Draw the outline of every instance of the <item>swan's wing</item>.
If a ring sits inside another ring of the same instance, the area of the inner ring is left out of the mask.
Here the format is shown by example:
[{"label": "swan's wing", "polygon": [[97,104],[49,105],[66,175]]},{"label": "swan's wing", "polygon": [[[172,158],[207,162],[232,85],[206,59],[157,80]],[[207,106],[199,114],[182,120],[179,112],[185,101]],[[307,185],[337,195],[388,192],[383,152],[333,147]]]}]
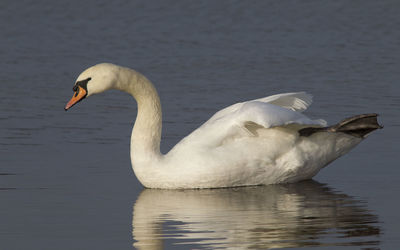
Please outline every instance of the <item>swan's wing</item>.
[{"label": "swan's wing", "polygon": [[265,128],[265,129],[293,124],[306,125],[325,126],[326,122],[322,120],[312,120],[301,113],[280,106],[256,100],[230,106],[228,110],[225,108],[221,114],[221,110],[209,120],[176,145],[175,150],[185,147],[190,148],[189,143],[193,146],[208,147],[215,147],[221,145],[225,142],[244,137],[250,137],[259,136],[256,131],[261,128]]},{"label": "swan's wing", "polygon": [[278,94],[258,99],[257,99],[253,101],[258,101],[272,104],[285,108],[295,111],[302,112],[308,108],[311,105],[312,101],[312,95],[309,94],[305,92],[296,92],[294,93],[288,93]]},{"label": "swan's wing", "polygon": [[297,92],[293,93],[288,93],[278,94],[258,99],[247,102],[238,103],[227,107],[219,111],[211,117],[209,121],[218,119],[231,113],[235,112],[240,109],[244,105],[247,103],[256,101],[259,102],[272,104],[288,109],[295,111],[301,112],[307,109],[311,105],[312,101],[312,95],[308,94],[305,92]]},{"label": "swan's wing", "polygon": [[317,125],[324,126],[327,124],[322,120],[312,120],[303,114],[277,105],[256,100],[243,103],[237,106],[229,112],[225,112],[222,114],[218,111],[218,117],[214,116],[202,126],[221,126],[225,127],[236,126],[243,126],[248,123],[254,123],[265,128],[277,127],[295,123],[295,124],[306,125]]}]

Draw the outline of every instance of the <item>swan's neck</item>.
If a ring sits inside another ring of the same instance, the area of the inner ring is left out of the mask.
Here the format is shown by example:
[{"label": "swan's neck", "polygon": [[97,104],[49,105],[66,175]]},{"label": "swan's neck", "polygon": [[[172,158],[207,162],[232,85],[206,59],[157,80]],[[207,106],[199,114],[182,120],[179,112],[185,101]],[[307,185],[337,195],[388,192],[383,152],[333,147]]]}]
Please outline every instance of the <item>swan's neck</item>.
[{"label": "swan's neck", "polygon": [[131,159],[133,168],[143,165],[147,165],[156,160],[161,156],[160,151],[160,146],[162,123],[162,114],[160,100],[156,90],[151,82],[145,77],[139,73],[130,69],[122,68],[123,74],[119,74],[118,80],[116,84],[116,88],[129,93],[136,99],[138,107],[136,120],[132,131],[131,140]]}]

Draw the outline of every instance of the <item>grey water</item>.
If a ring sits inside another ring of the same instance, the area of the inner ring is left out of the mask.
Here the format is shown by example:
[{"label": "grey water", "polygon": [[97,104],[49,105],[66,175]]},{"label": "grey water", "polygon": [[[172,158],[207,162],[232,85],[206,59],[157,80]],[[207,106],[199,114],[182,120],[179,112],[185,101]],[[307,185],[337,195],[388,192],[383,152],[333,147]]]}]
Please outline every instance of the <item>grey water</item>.
[{"label": "grey water", "polygon": [[[397,249],[400,245],[399,157],[400,125],[400,46],[400,5],[398,1],[313,1],[104,1],[2,0],[0,7],[0,249],[240,249],[295,248],[302,247],[320,249]],[[163,109],[162,151],[166,152],[181,139],[209,118],[213,113],[230,104],[283,92],[306,91],[314,95],[314,103],[306,113],[309,117],[325,119],[331,124],[349,116],[364,113],[379,113],[384,129],[375,132],[350,153],[332,163],[310,181],[292,184],[228,189],[173,191],[144,189],[132,173],[129,156],[129,137],[136,113],[136,103],[129,95],[113,91],[84,100],[67,112],[62,109],[72,95],[72,87],[78,74],[86,68],[100,62],[110,62],[133,68],[147,76],[159,91]]]}]

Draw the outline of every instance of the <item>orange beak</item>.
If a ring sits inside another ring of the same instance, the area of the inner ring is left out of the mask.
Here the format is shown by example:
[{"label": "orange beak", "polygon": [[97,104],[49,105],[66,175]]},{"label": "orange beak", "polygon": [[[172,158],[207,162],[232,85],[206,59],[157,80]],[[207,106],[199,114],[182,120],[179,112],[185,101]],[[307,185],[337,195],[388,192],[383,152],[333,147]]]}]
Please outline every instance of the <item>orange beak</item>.
[{"label": "orange beak", "polygon": [[70,100],[66,105],[65,107],[65,111],[66,111],[74,105],[86,97],[87,93],[85,89],[80,86],[77,86],[77,88],[73,96]]}]

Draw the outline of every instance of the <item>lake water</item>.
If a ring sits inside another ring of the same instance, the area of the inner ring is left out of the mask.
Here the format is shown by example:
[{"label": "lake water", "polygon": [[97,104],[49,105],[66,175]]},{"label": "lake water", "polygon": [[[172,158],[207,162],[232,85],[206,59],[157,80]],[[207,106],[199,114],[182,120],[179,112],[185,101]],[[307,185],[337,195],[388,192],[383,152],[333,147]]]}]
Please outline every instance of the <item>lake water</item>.
[{"label": "lake water", "polygon": [[[400,29],[400,4],[396,1],[131,1],[124,0],[110,1],[20,1],[2,0],[0,7],[0,249],[202,249],[219,248],[254,249],[305,247],[332,249],[395,249],[400,246],[399,183],[400,99]],[[294,184],[230,189],[173,191],[163,190],[145,190],[134,176],[129,159],[129,137],[136,113],[136,103],[126,94],[113,91],[85,100],[68,112],[62,110],[72,94],[71,89],[78,74],[86,68],[100,62],[110,62],[134,68],[148,77],[156,86],[161,97],[164,119],[162,151],[166,152],[177,142],[218,110],[233,103],[283,92],[306,91],[314,95],[314,103],[306,114],[313,118],[324,118],[331,124],[351,115],[373,112],[379,113],[384,129],[375,132],[355,149],[323,170],[311,181]]]}]

